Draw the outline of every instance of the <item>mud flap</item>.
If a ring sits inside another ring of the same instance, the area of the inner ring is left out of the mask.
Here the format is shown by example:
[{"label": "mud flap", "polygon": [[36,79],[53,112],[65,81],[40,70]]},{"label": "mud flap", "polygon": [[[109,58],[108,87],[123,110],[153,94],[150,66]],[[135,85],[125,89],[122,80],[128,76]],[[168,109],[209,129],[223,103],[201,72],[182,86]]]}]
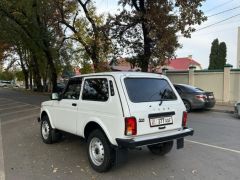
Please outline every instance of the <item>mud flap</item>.
[{"label": "mud flap", "polygon": [[115,151],[116,155],[115,156],[115,166],[119,166],[125,163],[126,161],[127,163],[128,157],[128,149],[126,148],[116,148]]},{"label": "mud flap", "polygon": [[181,138],[177,139],[177,149],[180,149],[184,147],[184,138]]}]

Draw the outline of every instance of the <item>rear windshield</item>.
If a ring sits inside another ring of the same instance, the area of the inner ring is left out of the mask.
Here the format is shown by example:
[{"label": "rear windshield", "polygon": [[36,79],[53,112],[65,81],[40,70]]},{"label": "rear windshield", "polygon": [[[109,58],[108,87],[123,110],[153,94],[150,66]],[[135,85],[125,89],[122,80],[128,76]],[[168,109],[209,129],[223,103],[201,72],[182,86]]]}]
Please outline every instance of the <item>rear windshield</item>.
[{"label": "rear windshield", "polygon": [[161,101],[165,101],[176,100],[177,98],[167,80],[163,79],[153,78],[125,78],[124,80],[128,95],[131,101],[135,103],[144,102]]}]

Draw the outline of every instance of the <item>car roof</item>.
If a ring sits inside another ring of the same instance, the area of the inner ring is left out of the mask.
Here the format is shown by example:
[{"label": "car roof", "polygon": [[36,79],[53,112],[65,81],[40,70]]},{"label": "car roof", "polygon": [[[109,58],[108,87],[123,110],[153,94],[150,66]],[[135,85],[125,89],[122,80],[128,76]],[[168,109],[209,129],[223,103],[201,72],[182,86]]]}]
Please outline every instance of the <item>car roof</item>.
[{"label": "car roof", "polygon": [[197,89],[197,87],[186,84],[174,84],[174,86],[181,86],[189,88],[190,86],[190,88],[194,88]]},{"label": "car roof", "polygon": [[166,77],[160,74],[153,73],[139,72],[124,72],[120,71],[122,72],[109,72],[93,73],[80,75],[74,76],[71,78],[82,77],[98,76],[112,76],[117,78],[118,76],[118,78],[122,76],[127,76],[125,77],[132,76],[147,77],[159,78],[160,77]]}]

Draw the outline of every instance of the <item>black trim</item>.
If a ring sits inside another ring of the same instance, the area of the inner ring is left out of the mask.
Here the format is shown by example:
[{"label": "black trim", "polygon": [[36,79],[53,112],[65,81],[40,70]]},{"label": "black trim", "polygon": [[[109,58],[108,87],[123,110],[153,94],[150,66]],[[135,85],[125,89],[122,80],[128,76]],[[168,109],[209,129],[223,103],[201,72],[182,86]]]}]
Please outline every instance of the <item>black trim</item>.
[{"label": "black trim", "polygon": [[155,118],[159,117],[170,116],[175,115],[175,112],[173,111],[169,112],[165,112],[161,113],[150,114],[149,113],[148,118]]},{"label": "black trim", "polygon": [[178,134],[173,135],[165,137],[161,137],[153,139],[149,139],[141,141],[136,141],[133,139],[122,139],[116,138],[116,141],[119,147],[130,148],[134,148],[136,147],[148,145],[160,143],[177,139],[183,138],[183,137],[191,135],[191,137],[194,133],[194,130],[190,128],[189,127],[189,131]]}]

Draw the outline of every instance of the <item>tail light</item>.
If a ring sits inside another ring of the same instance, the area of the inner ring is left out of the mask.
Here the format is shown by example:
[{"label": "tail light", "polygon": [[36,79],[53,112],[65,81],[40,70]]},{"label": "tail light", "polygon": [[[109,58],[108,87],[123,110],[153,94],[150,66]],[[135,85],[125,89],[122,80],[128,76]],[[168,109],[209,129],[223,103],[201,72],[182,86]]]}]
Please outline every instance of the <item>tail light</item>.
[{"label": "tail light", "polygon": [[186,111],[183,112],[182,121],[182,127],[187,127],[187,117],[188,115]]},{"label": "tail light", "polygon": [[206,97],[207,99],[206,95],[200,94],[202,95],[196,95],[195,97],[200,100],[205,101]]},{"label": "tail light", "polygon": [[125,118],[125,135],[136,135],[137,133],[137,125],[136,118],[134,117],[127,117],[129,118]]}]

